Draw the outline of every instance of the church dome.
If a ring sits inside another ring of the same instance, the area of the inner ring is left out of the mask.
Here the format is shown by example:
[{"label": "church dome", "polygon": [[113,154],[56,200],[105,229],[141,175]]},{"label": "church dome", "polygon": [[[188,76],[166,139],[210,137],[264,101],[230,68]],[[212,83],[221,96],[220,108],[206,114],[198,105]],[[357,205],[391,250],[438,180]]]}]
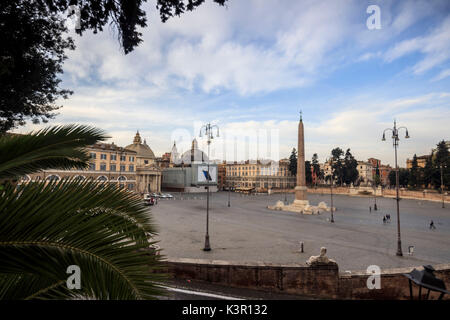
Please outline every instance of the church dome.
[{"label": "church dome", "polygon": [[198,162],[202,163],[208,161],[208,158],[206,154],[198,148],[198,144],[195,138],[192,142],[192,145],[191,150],[184,152],[181,156],[180,162],[182,162],[185,164],[190,164],[195,162],[199,163]]},{"label": "church dome", "polygon": [[137,132],[133,141],[133,144],[131,144],[125,147],[125,148],[136,152],[138,157],[146,158],[151,159],[155,159],[155,155],[151,149],[147,144],[145,140],[143,144],[139,133],[140,132]]}]

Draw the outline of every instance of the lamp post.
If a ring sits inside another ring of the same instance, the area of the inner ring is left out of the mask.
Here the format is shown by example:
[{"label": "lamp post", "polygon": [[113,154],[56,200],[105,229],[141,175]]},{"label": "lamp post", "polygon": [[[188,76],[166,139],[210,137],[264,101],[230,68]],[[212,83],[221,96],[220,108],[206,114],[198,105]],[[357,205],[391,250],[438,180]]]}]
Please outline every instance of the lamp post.
[{"label": "lamp post", "polygon": [[443,173],[443,167],[442,162],[440,167],[441,179],[441,186],[442,202],[442,208],[445,208],[445,197],[444,190]]},{"label": "lamp post", "polygon": [[378,207],[377,209],[376,198],[377,185],[375,182],[374,184],[374,211],[377,211]]},{"label": "lamp post", "polygon": [[397,249],[396,256],[403,256],[401,246],[400,220],[399,205],[400,198],[399,195],[399,171],[397,159],[397,150],[399,139],[399,129],[405,129],[406,131],[405,139],[410,138],[408,133],[408,129],[405,127],[401,127],[397,128],[395,119],[394,122],[394,127],[383,130],[383,134],[382,141],[386,141],[385,132],[390,130],[392,133],[393,144],[395,152],[395,162],[396,184],[396,197],[397,219]]},{"label": "lamp post", "polygon": [[207,178],[207,204],[206,227],[206,231],[205,240],[204,251],[209,251],[211,250],[209,238],[209,188],[211,177],[210,179],[209,169],[210,145],[211,141],[213,138],[213,129],[216,128],[217,132],[217,137],[219,137],[219,127],[216,125],[212,125],[209,123],[201,127],[199,136],[202,137],[202,133],[204,129],[205,134],[207,137],[208,152],[207,167],[207,173],[208,171]]},{"label": "lamp post", "polygon": [[230,203],[231,193],[231,187],[229,183],[228,185],[228,207],[232,206],[231,205]]},{"label": "lamp post", "polygon": [[[330,187],[331,205],[330,209],[331,213],[331,218],[330,222],[333,223],[334,223],[333,206],[333,183],[334,179],[333,177],[333,173],[332,171],[330,182]],[[329,163],[330,161],[331,169],[332,167],[332,158],[330,158]]]}]

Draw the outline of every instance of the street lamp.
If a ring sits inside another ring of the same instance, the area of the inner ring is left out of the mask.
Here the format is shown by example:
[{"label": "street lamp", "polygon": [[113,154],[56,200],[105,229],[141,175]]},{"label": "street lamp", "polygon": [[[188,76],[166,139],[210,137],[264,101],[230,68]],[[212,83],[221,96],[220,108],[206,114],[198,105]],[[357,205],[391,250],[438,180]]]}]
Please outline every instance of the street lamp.
[{"label": "street lamp", "polygon": [[[331,205],[330,212],[331,210],[331,218],[330,222],[333,223],[334,223],[333,206],[333,176],[333,172],[330,177],[331,177],[330,186]],[[330,158],[329,163],[330,161],[331,169],[332,167],[332,158]]]},{"label": "street lamp", "polygon": [[399,129],[405,129],[406,131],[405,139],[410,138],[408,133],[408,129],[406,127],[402,127],[396,128],[396,122],[394,119],[394,127],[383,130],[383,134],[382,141],[386,141],[385,134],[386,131],[392,131],[392,136],[395,153],[395,163],[396,183],[396,187],[397,221],[397,237],[398,235],[397,244],[397,249],[396,256],[402,256],[401,242],[400,223],[399,203],[400,199],[399,194],[399,170],[397,160],[397,150],[399,138]]},{"label": "street lamp", "polygon": [[228,192],[229,190],[228,195],[228,207],[232,206],[231,205],[230,201],[231,189],[230,183],[228,183]]},{"label": "street lamp", "polygon": [[216,125],[212,125],[209,123],[201,127],[199,136],[202,137],[202,131],[204,130],[205,134],[207,137],[208,152],[207,167],[208,176],[207,179],[207,205],[206,226],[206,230],[204,251],[210,251],[211,249],[209,239],[209,187],[211,178],[209,172],[210,143],[213,138],[213,129],[216,128],[217,132],[216,137],[219,137],[219,127]]},{"label": "street lamp", "polygon": [[443,167],[442,162],[440,167],[441,181],[441,185],[442,201],[442,208],[445,208],[445,197],[444,190],[443,173]]}]

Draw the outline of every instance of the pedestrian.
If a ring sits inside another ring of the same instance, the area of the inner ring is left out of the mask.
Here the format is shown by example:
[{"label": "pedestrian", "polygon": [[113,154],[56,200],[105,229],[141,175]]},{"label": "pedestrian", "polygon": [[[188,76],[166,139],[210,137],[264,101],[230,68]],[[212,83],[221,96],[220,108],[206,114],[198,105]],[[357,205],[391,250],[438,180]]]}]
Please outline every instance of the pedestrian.
[{"label": "pedestrian", "polygon": [[431,220],[430,225],[430,229],[436,229],[435,225],[434,224],[433,220]]},{"label": "pedestrian", "polygon": [[369,206],[369,213],[371,213],[371,206]]},{"label": "pedestrian", "polygon": [[383,223],[386,223],[386,218],[387,217],[383,216]]},{"label": "pedestrian", "polygon": [[389,222],[391,221],[390,214],[387,214],[387,218]]}]

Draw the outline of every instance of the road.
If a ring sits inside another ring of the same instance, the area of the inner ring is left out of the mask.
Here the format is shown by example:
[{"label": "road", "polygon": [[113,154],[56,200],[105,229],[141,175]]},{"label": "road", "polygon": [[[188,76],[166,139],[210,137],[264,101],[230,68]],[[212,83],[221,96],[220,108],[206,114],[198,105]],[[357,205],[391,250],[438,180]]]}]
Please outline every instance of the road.
[{"label": "road", "polygon": [[[395,200],[387,198],[377,198],[378,211],[369,212],[369,205],[373,207],[374,197],[353,197],[342,195],[334,195],[335,215],[335,223],[329,223],[329,212],[318,215],[300,215],[295,213],[270,210],[266,207],[285,197],[281,194],[249,196],[231,193],[231,207],[227,207],[228,192],[211,193],[210,206],[210,238],[212,250],[208,252],[203,251],[206,223],[206,205],[205,194],[187,195],[188,200],[160,200],[157,205],[149,209],[159,229],[158,239],[165,255],[169,258],[196,258],[240,262],[303,263],[312,255],[318,255],[322,246],[327,247],[329,257],[337,260],[341,272],[348,270],[364,270],[370,265],[377,265],[383,268],[411,266],[442,263],[450,261],[450,208],[441,208],[441,203],[415,200],[401,200],[401,221],[403,257],[397,257],[395,253],[397,248],[397,224],[395,206]],[[315,204],[321,201],[329,203],[330,195],[309,194],[310,203]],[[388,212],[391,216],[391,223],[383,224],[382,219]],[[304,242],[305,253],[298,253],[300,241]],[[412,256],[407,255],[407,246],[414,246],[414,252]],[[431,218],[437,226],[436,230],[430,230],[429,225]],[[293,201],[293,194],[288,194],[288,202]]]}]

